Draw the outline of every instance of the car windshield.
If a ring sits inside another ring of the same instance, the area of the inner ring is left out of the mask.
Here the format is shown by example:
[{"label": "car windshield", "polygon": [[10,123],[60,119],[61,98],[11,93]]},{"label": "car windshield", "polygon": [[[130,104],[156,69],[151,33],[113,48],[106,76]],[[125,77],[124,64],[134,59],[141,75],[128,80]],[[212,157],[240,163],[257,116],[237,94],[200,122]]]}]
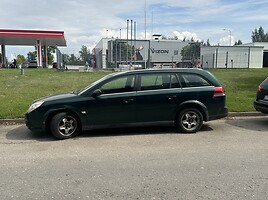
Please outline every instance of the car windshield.
[{"label": "car windshield", "polygon": [[92,83],[83,89],[76,92],[77,95],[80,95],[87,91],[88,89],[92,87],[106,79],[111,76],[113,76],[111,74],[109,75],[107,75],[96,81]]}]

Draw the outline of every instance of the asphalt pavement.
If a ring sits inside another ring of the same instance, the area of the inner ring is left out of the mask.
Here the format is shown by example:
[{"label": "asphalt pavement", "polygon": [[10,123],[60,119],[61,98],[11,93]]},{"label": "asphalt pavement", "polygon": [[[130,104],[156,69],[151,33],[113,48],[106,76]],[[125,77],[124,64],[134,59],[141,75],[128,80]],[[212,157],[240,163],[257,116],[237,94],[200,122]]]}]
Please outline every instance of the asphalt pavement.
[{"label": "asphalt pavement", "polygon": [[55,199],[59,200],[88,199],[109,199],[113,200],[138,199],[158,199],[201,200],[206,199],[220,200],[224,199],[247,200],[259,200],[268,199],[268,145],[268,116],[230,116],[224,119],[207,122],[197,134],[177,134],[172,127],[160,127],[112,129],[84,132],[74,138],[66,140],[55,140],[49,133],[37,133],[29,131],[24,124],[0,125],[0,159],[1,163],[0,174],[0,199],[28,199]]}]

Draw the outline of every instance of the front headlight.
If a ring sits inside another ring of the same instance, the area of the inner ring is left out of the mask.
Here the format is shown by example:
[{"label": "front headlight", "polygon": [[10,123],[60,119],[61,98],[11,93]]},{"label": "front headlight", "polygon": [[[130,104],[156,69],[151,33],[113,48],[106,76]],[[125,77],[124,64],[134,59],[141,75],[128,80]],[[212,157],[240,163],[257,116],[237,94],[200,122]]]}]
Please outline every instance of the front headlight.
[{"label": "front headlight", "polygon": [[29,108],[27,112],[28,113],[29,113],[41,106],[44,102],[45,101],[38,101],[34,103],[33,103]]}]

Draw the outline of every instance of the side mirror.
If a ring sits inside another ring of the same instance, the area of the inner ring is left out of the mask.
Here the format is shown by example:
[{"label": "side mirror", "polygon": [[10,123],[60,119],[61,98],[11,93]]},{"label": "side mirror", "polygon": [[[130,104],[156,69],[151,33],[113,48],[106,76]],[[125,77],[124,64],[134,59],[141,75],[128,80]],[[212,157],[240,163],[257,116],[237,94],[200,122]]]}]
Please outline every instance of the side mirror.
[{"label": "side mirror", "polygon": [[94,92],[93,90],[92,97],[95,98],[101,95],[102,93],[103,92],[99,89],[96,89]]}]

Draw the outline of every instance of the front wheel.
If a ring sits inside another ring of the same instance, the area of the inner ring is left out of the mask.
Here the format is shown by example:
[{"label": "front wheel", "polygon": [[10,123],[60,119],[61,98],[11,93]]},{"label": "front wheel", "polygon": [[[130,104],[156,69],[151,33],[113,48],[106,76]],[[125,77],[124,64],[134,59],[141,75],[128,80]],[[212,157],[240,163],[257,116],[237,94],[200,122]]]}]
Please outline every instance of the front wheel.
[{"label": "front wheel", "polygon": [[203,124],[203,117],[200,111],[194,108],[189,108],[182,110],[178,115],[176,119],[176,127],[178,131],[186,133],[194,133],[198,131],[199,131]]},{"label": "front wheel", "polygon": [[79,124],[77,118],[71,114],[63,112],[64,113],[59,113],[54,116],[51,121],[50,125],[50,129],[52,133],[56,138],[61,139],[67,139],[75,136],[80,130]]}]

